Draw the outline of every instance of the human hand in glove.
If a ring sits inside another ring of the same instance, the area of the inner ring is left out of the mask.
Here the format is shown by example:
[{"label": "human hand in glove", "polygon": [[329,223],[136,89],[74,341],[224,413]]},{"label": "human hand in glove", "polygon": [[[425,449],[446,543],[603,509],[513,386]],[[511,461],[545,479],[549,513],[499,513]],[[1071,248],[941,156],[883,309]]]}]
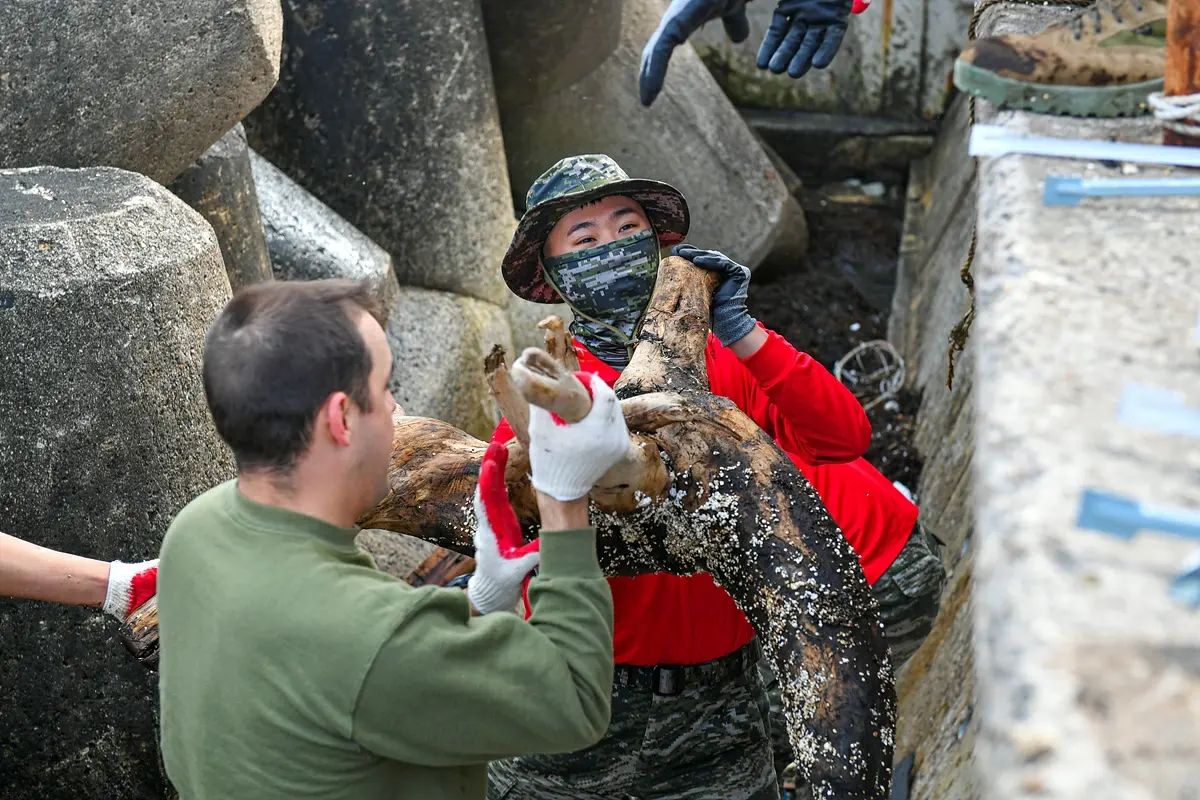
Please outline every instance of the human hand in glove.
[{"label": "human hand in glove", "polygon": [[[847,13],[860,14],[868,8],[870,0],[780,0],[758,54],[757,67],[779,74],[785,71],[793,78],[802,77],[810,67],[825,68],[831,63],[845,34]],[[750,28],[745,9],[746,0],[673,0],[644,48],[640,62],[639,89],[641,104],[649,107],[662,89],[669,61],[675,48],[684,42],[702,25],[720,17],[731,41],[738,43],[748,38]]]},{"label": "human hand in glove", "polygon": [[478,484],[474,500],[476,527],[474,537],[476,568],[467,585],[468,599],[480,615],[498,611],[514,611],[520,597],[522,585],[540,560],[539,541],[524,543],[517,517],[509,501],[505,480],[508,450],[502,443],[492,443],[486,452],[481,464]]},{"label": "human hand in glove", "polygon": [[535,405],[530,405],[529,434],[530,438],[529,451],[532,485],[537,491],[558,501],[567,502],[585,498],[595,484],[609,469],[627,456],[630,446],[629,436],[622,410],[613,390],[597,374],[578,372],[576,376],[587,390],[591,400],[591,407],[584,419],[572,424]]},{"label": "human hand in glove", "polygon": [[672,255],[684,258],[696,266],[719,274],[722,278],[712,298],[712,331],[724,346],[731,347],[756,329],[757,320],[749,314],[747,306],[749,281],[751,276],[750,270],[717,251],[700,249],[685,243],[672,247]]},{"label": "human hand in glove", "polygon": [[645,45],[641,58],[639,81],[640,101],[645,106],[650,106],[662,88],[671,56],[675,48],[684,42],[705,23],[721,17],[727,34],[733,42],[740,42],[746,39],[749,33],[749,25],[745,10],[745,0],[673,0],[663,16],[657,28]]},{"label": "human hand in glove", "polygon": [[832,62],[846,33],[848,17],[852,10],[859,13],[866,8],[866,3],[856,3],[851,0],[779,0],[757,57],[757,66],[777,74],[787,73],[792,78],[802,77],[812,66],[822,70]]},{"label": "human hand in glove", "polygon": [[107,613],[121,622],[126,622],[130,615],[156,594],[157,588],[158,559],[137,563],[129,563],[114,561],[109,564],[109,572],[106,593],[102,608]]}]

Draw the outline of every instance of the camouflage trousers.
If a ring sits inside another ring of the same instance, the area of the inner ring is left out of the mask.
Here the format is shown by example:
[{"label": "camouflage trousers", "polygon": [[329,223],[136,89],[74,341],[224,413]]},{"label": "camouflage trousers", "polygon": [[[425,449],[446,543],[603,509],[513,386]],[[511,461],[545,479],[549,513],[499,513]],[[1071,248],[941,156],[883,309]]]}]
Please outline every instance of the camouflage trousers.
[{"label": "camouflage trousers", "polygon": [[[939,610],[942,591],[947,580],[939,541],[918,522],[909,539],[892,564],[872,587],[888,644],[893,670],[898,670],[919,647],[931,630]],[[782,781],[793,758],[783,714],[780,684],[768,660],[760,660],[760,672],[769,697],[769,723],[777,773]]]},{"label": "camouflage trousers", "polygon": [[757,643],[751,644],[738,674],[711,681],[686,679],[677,694],[661,695],[647,686],[613,685],[611,726],[603,739],[592,747],[570,754],[525,756],[490,764],[487,800],[778,800],[779,794],[768,727],[769,703],[756,666],[761,657]]}]

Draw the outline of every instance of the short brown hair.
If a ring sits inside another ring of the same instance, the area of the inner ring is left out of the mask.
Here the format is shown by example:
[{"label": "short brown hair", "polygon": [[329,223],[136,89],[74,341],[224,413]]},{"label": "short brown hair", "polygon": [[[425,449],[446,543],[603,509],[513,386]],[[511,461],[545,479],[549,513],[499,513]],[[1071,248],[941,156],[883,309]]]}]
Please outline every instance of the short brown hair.
[{"label": "short brown hair", "polygon": [[208,405],[219,435],[232,449],[240,470],[263,468],[287,473],[308,445],[316,416],[323,402],[334,392],[343,391],[363,410],[370,411],[369,377],[372,358],[356,327],[355,307],[381,321],[381,315],[366,283],[343,280],[256,283],[239,291],[221,312],[206,337],[203,358],[203,384]]}]

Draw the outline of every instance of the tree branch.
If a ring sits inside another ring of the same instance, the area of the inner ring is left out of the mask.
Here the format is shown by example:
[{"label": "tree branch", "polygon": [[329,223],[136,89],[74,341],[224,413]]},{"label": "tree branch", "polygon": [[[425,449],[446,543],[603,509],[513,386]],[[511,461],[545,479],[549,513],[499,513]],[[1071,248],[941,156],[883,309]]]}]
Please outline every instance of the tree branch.
[{"label": "tree branch", "polygon": [[484,360],[485,376],[489,389],[502,415],[508,422],[516,438],[522,445],[527,446],[529,442],[528,425],[529,416],[528,403],[514,385],[506,365],[506,351],[498,343]]}]

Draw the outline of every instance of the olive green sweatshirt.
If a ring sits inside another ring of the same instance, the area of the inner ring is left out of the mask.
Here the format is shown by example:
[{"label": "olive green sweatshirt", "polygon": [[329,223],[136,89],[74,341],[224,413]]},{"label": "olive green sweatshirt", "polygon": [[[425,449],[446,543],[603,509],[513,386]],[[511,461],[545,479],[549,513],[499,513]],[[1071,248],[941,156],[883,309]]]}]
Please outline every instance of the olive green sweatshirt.
[{"label": "olive green sweatshirt", "polygon": [[410,798],[417,800],[484,797],[487,761],[520,754],[566,752],[589,746],[603,736],[609,720],[612,673],[612,608],[609,590],[597,563],[592,529],[546,533],[541,542],[541,574],[531,583],[532,618],[527,622],[507,612],[472,618],[464,591],[433,587],[413,588],[381,572],[354,543],[355,531],[245,499],[232,480],[209,491],[181,510],[165,537],[159,570],[160,678],[162,751],[167,773],[183,800],[257,800]]}]

